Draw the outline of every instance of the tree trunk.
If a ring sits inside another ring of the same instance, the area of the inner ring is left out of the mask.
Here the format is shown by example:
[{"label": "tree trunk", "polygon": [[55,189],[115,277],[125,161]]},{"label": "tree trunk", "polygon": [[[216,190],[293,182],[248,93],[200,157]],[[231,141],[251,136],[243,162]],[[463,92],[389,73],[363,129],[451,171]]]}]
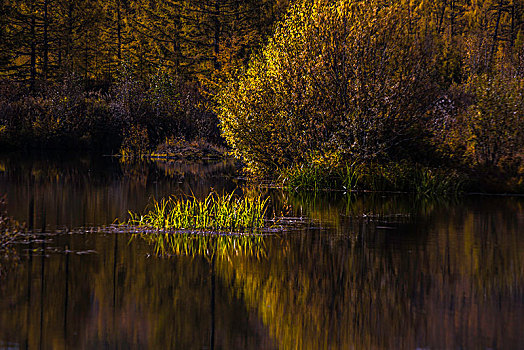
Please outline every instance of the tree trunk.
[{"label": "tree trunk", "polygon": [[121,34],[121,7],[120,0],[117,0],[117,35],[118,55],[119,64],[120,62],[122,57],[121,50],[122,45]]},{"label": "tree trunk", "polygon": [[43,61],[43,73],[44,81],[47,81],[48,75],[48,49],[49,51],[48,44],[49,46],[48,39],[48,6],[49,0],[44,0],[44,8],[43,29],[43,56],[44,54]]},{"label": "tree trunk", "polygon": [[68,13],[68,33],[66,49],[67,50],[66,54],[68,62],[66,63],[69,65],[68,69],[72,70],[73,66],[73,52],[72,54],[73,48],[73,1],[69,0]]},{"label": "tree trunk", "polygon": [[490,67],[492,66],[494,59],[495,52],[497,45],[499,26],[503,8],[503,0],[500,0],[499,3],[496,22],[493,37],[493,41],[491,49],[490,58],[490,62],[489,60]]},{"label": "tree trunk", "polygon": [[219,17],[220,13],[220,0],[215,0],[214,5],[214,9],[215,11],[213,21],[214,19],[214,59],[213,57],[214,64],[214,68],[218,70],[220,69],[219,55],[220,49],[220,21]]},{"label": "tree trunk", "polygon": [[442,32],[444,18],[446,6],[447,4],[447,0],[444,0],[442,4],[442,9],[440,15],[440,16],[437,27],[437,32],[440,33]]},{"label": "tree trunk", "polygon": [[31,24],[30,28],[31,36],[31,42],[30,46],[31,46],[30,69],[30,86],[31,92],[34,96],[35,92],[36,69],[36,25],[35,10],[36,12],[34,1],[31,6]]}]

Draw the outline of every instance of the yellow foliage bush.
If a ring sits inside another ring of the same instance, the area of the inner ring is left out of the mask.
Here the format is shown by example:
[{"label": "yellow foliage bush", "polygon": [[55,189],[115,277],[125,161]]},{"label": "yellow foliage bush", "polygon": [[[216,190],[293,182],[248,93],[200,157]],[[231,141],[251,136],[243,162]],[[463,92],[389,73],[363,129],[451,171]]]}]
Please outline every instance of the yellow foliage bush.
[{"label": "yellow foliage bush", "polygon": [[496,166],[502,158],[524,156],[524,80],[500,75],[490,76],[486,74],[472,77],[466,85],[466,89],[474,96],[474,102],[465,113],[467,129],[467,143],[470,154],[477,163],[490,166]]},{"label": "yellow foliage bush", "polygon": [[237,157],[242,158],[252,173],[267,174],[293,165],[308,162],[308,155],[317,152],[321,154],[338,153],[342,158],[368,160],[390,155],[400,143],[404,145],[421,135],[417,130],[435,90],[431,88],[423,47],[424,43],[418,34],[409,32],[403,17],[405,13],[399,4],[384,5],[383,1],[301,0],[294,5],[267,45],[240,76],[223,83],[216,99],[216,109],[224,135]]}]

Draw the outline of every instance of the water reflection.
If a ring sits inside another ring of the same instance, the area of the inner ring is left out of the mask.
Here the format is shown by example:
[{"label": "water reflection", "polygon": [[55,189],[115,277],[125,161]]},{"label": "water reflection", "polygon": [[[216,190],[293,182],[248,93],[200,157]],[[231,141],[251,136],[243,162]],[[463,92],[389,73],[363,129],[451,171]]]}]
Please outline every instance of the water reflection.
[{"label": "water reflection", "polygon": [[[0,283],[0,347],[41,348],[174,348],[255,349],[470,348],[524,349],[522,326],[524,318],[524,199],[469,197],[455,201],[439,202],[398,195],[349,197],[343,194],[299,195],[268,190],[273,211],[279,216],[306,219],[276,235],[258,236],[256,243],[235,251],[239,241],[230,237],[221,243],[216,238],[187,236],[177,241],[165,242],[164,257],[155,257],[158,242],[130,238],[130,234],[107,227],[86,233],[85,224],[109,224],[112,220],[111,214],[144,209],[152,193],[159,198],[189,186],[205,195],[210,187],[232,189],[239,184],[212,175],[200,177],[201,169],[185,172],[182,179],[179,170],[169,172],[152,164],[130,169],[110,159],[102,159],[103,165],[76,161],[59,166],[51,160],[46,166],[10,160],[4,161],[0,178],[0,191],[7,192],[9,215],[26,222],[38,237],[15,247],[21,260],[6,271]],[[53,228],[64,225],[78,228],[73,231]]]},{"label": "water reflection", "polygon": [[[378,225],[370,225],[366,219],[350,228],[345,240],[324,231],[314,232],[306,230],[288,237],[288,248],[284,250],[280,244],[268,245],[268,259],[264,262],[236,257],[221,270],[242,290],[247,304],[258,312],[281,348],[457,348],[521,348],[524,344],[522,325],[524,318],[524,244],[521,237],[524,220],[522,201],[512,200],[489,200],[469,199],[457,206],[441,208],[435,207],[432,213],[400,225],[393,223],[390,230],[377,229]],[[382,209],[391,208],[398,212],[384,200]]]},{"label": "water reflection", "polygon": [[212,185],[217,191],[231,191],[238,185],[230,179],[224,179],[223,175],[232,173],[235,165],[226,161],[207,165],[199,164],[174,163],[167,165],[158,162],[122,163],[117,158],[70,155],[28,157],[20,155],[10,156],[0,156],[0,194],[6,194],[8,212],[19,220],[27,222],[30,228],[54,230],[64,226],[68,227],[109,225],[117,218],[126,219],[128,211],[141,211],[153,197],[160,198],[179,193],[193,193],[198,196],[204,196],[208,194]]},{"label": "water reflection", "polygon": [[[32,255],[32,249],[28,250],[27,261],[5,278],[0,303],[0,339],[26,348],[211,348],[211,333],[215,334],[213,341],[215,348],[271,348],[271,341],[255,314],[247,312],[241,300],[231,295],[229,287],[218,280],[213,282],[212,267],[207,259],[195,257],[180,257],[167,260],[148,257],[149,249],[136,242],[129,244],[128,236],[115,234],[109,235],[92,234],[84,236],[74,235],[60,235],[55,237],[53,246],[68,246],[69,254],[52,254],[46,258],[42,255]],[[77,254],[87,250],[94,250],[97,254]],[[211,312],[215,319],[212,325]]]}]

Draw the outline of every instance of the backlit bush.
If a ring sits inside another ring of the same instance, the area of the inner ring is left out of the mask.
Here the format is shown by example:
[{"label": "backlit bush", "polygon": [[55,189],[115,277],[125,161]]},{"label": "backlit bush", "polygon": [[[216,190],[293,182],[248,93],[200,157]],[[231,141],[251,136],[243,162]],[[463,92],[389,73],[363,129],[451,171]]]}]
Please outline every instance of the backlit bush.
[{"label": "backlit bush", "polygon": [[475,161],[482,165],[496,166],[502,158],[511,158],[524,155],[524,80],[504,77],[500,75],[490,76],[482,75],[472,77],[466,86],[466,90],[473,95],[474,102],[465,113],[468,149]]},{"label": "backlit bush", "polygon": [[241,76],[224,84],[217,98],[217,110],[224,135],[238,157],[243,158],[251,172],[267,174],[290,165],[307,161],[307,154],[314,152],[328,153],[337,152],[344,158],[367,160],[390,156],[398,152],[416,152],[415,146],[410,148],[411,141],[423,135],[417,131],[424,122],[423,117],[436,92],[429,81],[423,50],[424,43],[417,34],[410,34],[403,20],[405,14],[399,5],[384,5],[378,2],[314,0],[297,2],[266,47]]}]

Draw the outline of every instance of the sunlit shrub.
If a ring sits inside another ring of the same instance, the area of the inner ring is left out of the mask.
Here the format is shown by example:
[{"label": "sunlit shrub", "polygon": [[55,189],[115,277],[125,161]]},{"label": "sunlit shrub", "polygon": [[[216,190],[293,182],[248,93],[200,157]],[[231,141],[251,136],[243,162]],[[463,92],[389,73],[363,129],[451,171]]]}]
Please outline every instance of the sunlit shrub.
[{"label": "sunlit shrub", "polygon": [[496,166],[502,158],[511,158],[524,155],[524,80],[511,77],[482,75],[472,77],[466,86],[466,90],[473,96],[474,103],[467,109],[464,116],[466,121],[467,141],[468,150],[477,163],[489,166]]},{"label": "sunlit shrub", "polygon": [[408,33],[403,23],[403,11],[396,5],[383,6],[382,2],[340,1],[317,0],[313,1],[298,1],[259,56],[252,60],[247,70],[238,78],[224,84],[217,98],[217,109],[224,135],[238,157],[245,161],[250,171],[265,174],[307,161],[306,155],[312,151],[337,152],[350,159],[370,159],[389,156],[400,145],[411,152],[417,151],[414,147],[409,147],[410,140],[421,135],[416,131],[433,94],[426,72],[421,40],[417,35]]}]

